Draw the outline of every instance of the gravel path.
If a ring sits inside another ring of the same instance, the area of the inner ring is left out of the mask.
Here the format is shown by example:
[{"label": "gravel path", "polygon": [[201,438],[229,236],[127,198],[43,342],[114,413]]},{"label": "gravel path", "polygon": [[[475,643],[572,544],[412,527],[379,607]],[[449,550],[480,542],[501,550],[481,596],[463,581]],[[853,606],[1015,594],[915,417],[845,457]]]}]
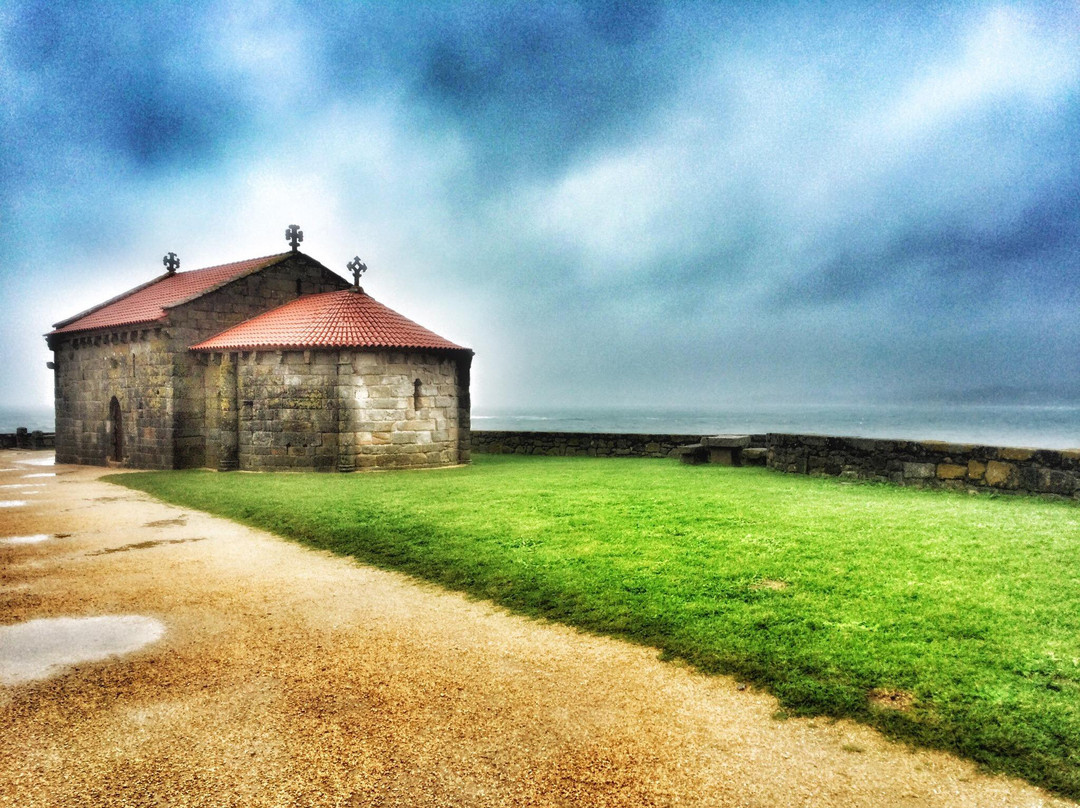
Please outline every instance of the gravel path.
[{"label": "gravel path", "polygon": [[[35,485],[0,489],[0,500],[27,504],[0,508],[0,627],[37,619],[116,615],[152,618],[166,627],[162,638],[124,655],[70,665],[46,679],[0,686],[0,805],[7,806],[640,806],[1031,806],[1068,805],[1018,781],[980,774],[969,764],[942,754],[908,750],[848,721],[774,720],[775,700],[726,678],[708,677],[656,659],[656,652],[513,615],[395,574],[379,571],[97,481],[103,469],[43,466],[44,453],[0,451],[0,485]],[[56,477],[25,477],[55,471]]]}]

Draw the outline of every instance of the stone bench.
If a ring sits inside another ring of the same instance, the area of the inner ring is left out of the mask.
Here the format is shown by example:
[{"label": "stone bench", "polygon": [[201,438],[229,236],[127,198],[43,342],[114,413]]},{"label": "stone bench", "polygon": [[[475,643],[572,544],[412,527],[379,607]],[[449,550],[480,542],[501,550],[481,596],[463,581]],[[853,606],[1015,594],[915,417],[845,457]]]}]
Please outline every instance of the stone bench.
[{"label": "stone bench", "polygon": [[702,437],[701,444],[708,452],[708,463],[730,466],[741,466],[743,450],[750,446],[751,439],[750,435],[718,435]]}]

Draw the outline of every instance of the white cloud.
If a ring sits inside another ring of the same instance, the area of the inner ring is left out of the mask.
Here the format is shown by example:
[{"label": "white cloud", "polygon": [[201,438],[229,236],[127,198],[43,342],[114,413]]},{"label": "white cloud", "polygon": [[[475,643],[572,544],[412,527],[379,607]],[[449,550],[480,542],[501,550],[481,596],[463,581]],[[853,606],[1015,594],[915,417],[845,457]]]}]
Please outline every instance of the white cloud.
[{"label": "white cloud", "polygon": [[572,170],[553,186],[535,189],[527,196],[520,217],[533,225],[535,239],[569,246],[580,254],[586,274],[596,276],[622,273],[652,262],[668,247],[665,223],[680,193],[679,185],[684,168],[668,149],[647,146],[606,153]]},{"label": "white cloud", "polygon": [[1050,104],[1064,91],[1075,88],[1080,70],[1080,44],[1065,31],[1054,31],[1018,9],[1001,7],[989,11],[971,27],[957,56],[933,65],[910,84],[900,99],[883,115],[880,125],[886,135],[899,139],[914,137],[933,129],[948,126],[972,111],[1010,97],[1019,97],[1035,104]]},{"label": "white cloud", "polygon": [[199,21],[203,39],[208,45],[207,51],[215,72],[235,76],[236,81],[269,123],[278,119],[296,107],[317,100],[319,92],[316,61],[318,50],[300,9],[292,2],[277,0],[247,0],[243,3],[221,2],[218,9]]}]

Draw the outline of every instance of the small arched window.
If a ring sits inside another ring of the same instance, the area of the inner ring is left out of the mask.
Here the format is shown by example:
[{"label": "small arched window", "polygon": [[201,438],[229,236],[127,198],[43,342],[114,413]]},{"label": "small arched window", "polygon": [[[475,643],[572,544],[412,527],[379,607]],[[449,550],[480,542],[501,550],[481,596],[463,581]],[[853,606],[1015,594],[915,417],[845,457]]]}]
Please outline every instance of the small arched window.
[{"label": "small arched window", "polygon": [[117,397],[113,396],[110,401],[109,408],[109,426],[111,433],[111,440],[108,450],[108,459],[118,462],[123,461],[123,446],[124,442],[121,406],[118,401]]},{"label": "small arched window", "polygon": [[419,411],[422,405],[421,396],[421,385],[422,387],[421,380],[417,379],[414,381],[413,404],[413,408],[415,411]]}]

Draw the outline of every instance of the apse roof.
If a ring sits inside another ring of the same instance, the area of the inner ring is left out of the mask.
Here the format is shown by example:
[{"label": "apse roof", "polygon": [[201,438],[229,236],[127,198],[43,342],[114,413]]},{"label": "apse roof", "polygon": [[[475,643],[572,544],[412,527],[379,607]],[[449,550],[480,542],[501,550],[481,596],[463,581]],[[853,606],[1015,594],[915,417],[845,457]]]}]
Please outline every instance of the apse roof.
[{"label": "apse roof", "polygon": [[243,322],[191,347],[197,351],[221,351],[271,349],[342,348],[352,347],[361,348],[469,350],[441,337],[375,300],[361,290],[344,290],[305,296]]}]

